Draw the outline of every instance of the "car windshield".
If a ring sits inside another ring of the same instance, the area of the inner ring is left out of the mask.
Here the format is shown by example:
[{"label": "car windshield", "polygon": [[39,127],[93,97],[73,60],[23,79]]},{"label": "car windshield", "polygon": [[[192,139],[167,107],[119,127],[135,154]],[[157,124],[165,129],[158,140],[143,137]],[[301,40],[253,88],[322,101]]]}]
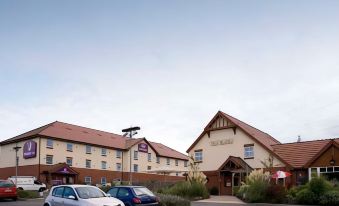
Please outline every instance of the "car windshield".
[{"label": "car windshield", "polygon": [[0,181],[0,188],[11,187],[15,187],[15,185],[10,181]]},{"label": "car windshield", "polygon": [[132,189],[134,190],[134,191],[137,196],[147,195],[152,196],[154,196],[154,194],[148,189],[144,187],[137,187]]},{"label": "car windshield", "polygon": [[98,198],[105,197],[104,193],[97,188],[93,187],[77,187],[76,190],[80,198],[85,199]]}]

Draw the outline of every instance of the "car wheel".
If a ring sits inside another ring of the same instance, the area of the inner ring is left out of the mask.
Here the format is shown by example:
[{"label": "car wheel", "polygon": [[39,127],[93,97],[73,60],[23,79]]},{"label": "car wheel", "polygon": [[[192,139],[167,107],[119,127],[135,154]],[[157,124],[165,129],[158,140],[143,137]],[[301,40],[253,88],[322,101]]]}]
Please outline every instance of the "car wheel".
[{"label": "car wheel", "polygon": [[18,188],[16,189],[18,190],[22,190],[24,189],[20,187]]},{"label": "car wheel", "polygon": [[37,191],[42,192],[46,189],[42,187],[43,188],[39,188],[39,190]]},{"label": "car wheel", "polygon": [[17,201],[17,197],[11,199],[14,201]]},{"label": "car wheel", "polygon": [[48,205],[50,204],[46,203],[42,206],[50,206]]}]

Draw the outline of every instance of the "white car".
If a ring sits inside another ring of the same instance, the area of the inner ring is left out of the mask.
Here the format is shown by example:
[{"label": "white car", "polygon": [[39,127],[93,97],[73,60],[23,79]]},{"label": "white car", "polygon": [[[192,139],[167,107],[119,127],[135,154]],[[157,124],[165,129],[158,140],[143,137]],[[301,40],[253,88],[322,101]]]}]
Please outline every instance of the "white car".
[{"label": "white car", "polygon": [[125,206],[123,202],[115,198],[111,197],[98,188],[93,186],[83,185],[58,185],[60,186],[55,186],[51,188],[50,192],[46,199],[45,198],[44,206]]},{"label": "white car", "polygon": [[13,176],[11,177],[7,178],[13,182],[17,184],[16,185],[19,190],[29,190],[42,192],[43,191],[46,189],[46,185],[36,180],[36,177],[32,176],[16,176],[18,177]]}]

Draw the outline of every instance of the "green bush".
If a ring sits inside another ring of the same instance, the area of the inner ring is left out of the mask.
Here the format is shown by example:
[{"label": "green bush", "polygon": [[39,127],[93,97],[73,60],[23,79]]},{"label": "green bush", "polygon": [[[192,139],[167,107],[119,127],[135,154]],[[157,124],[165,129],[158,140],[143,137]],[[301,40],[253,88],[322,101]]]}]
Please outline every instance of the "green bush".
[{"label": "green bush", "polygon": [[329,191],[323,194],[320,198],[319,204],[320,203],[322,205],[326,205],[330,206],[339,205],[339,191],[333,190],[334,191]]},{"label": "green bush", "polygon": [[281,203],[285,202],[286,198],[286,190],[284,186],[280,185],[269,185],[266,192],[266,199],[268,202],[275,203]]},{"label": "green bush", "polygon": [[21,190],[17,190],[17,194],[19,198],[29,199],[38,198],[40,197],[38,192],[36,191]]},{"label": "green bush", "polygon": [[301,190],[297,193],[296,198],[297,202],[300,204],[308,204],[310,205],[317,204],[317,199],[315,194],[307,188],[305,188]]},{"label": "green bush", "polygon": [[331,185],[328,181],[321,177],[317,177],[319,178],[312,178],[310,182],[308,184],[310,191],[311,191],[319,197],[326,193],[327,191],[331,190]]},{"label": "green bush", "polygon": [[165,194],[161,194],[157,193],[156,195],[158,196],[160,200],[159,205],[162,206],[191,206],[190,201],[178,196],[171,195]]},{"label": "green bush", "polygon": [[269,185],[268,182],[264,181],[257,180],[259,181],[253,181],[250,186],[249,186],[246,194],[246,198],[248,201],[253,203],[264,202],[266,201],[266,193]]},{"label": "green bush", "polygon": [[209,197],[209,193],[207,189],[204,184],[196,182],[191,182],[193,183],[187,182],[180,182],[176,184],[169,188],[162,189],[161,191],[163,194],[167,194],[174,195],[190,199],[205,199]]}]

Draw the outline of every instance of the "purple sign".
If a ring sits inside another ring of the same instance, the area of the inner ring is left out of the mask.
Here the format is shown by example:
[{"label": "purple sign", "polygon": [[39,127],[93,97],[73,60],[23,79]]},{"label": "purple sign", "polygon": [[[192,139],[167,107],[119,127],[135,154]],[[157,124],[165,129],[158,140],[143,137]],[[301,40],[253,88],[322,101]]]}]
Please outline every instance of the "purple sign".
[{"label": "purple sign", "polygon": [[138,143],[138,150],[139,152],[143,152],[148,153],[148,145],[144,143],[140,143],[139,145]]},{"label": "purple sign", "polygon": [[25,143],[23,149],[23,156],[25,159],[32,158],[36,157],[37,149],[37,143],[35,141],[31,140],[30,140],[26,142]]},{"label": "purple sign", "polygon": [[67,167],[64,167],[58,170],[59,173],[63,173],[67,174],[70,173],[70,172]]}]

